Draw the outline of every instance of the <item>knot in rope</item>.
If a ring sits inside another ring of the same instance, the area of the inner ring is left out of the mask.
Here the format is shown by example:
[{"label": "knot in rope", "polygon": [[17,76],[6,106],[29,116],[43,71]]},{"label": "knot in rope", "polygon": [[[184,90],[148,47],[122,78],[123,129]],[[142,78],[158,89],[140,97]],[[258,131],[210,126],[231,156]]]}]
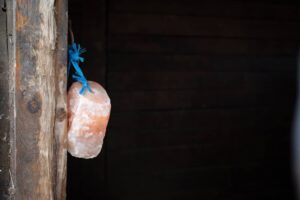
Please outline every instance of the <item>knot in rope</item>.
[{"label": "knot in rope", "polygon": [[82,89],[81,87],[80,94],[82,95],[86,89],[91,92],[92,92],[87,80],[84,75],[79,65],[80,62],[84,62],[84,58],[80,56],[83,53],[87,51],[83,48],[81,48],[79,44],[73,43],[73,44],[69,46],[68,52],[69,56],[68,73],[68,77],[69,75],[69,74],[71,66],[73,66],[75,70],[75,74],[71,77],[75,80],[81,83],[82,85]]}]

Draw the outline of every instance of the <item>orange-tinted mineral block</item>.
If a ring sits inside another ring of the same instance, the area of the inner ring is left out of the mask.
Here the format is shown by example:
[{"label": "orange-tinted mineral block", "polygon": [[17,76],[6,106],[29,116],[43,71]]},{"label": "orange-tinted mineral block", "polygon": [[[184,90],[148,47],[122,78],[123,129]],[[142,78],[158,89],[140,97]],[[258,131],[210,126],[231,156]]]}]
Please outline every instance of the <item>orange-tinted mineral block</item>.
[{"label": "orange-tinted mineral block", "polygon": [[105,90],[101,85],[93,81],[89,81],[92,92],[87,91],[82,95],[78,94],[82,86],[81,83],[77,82],[73,83],[68,92],[68,152],[72,155],[76,157],[83,158],[94,158],[100,153],[102,146],[110,114],[111,106],[110,99]]}]

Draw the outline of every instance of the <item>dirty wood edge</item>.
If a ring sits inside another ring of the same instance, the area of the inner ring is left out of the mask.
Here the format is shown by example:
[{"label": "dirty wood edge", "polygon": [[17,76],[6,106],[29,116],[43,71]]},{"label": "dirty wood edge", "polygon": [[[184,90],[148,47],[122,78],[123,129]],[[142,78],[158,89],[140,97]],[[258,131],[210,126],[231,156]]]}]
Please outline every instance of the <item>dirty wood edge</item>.
[{"label": "dirty wood edge", "polygon": [[15,78],[16,70],[16,32],[15,28],[16,24],[16,0],[6,0],[7,12],[7,32],[8,38],[7,42],[8,46],[8,54],[9,76],[9,98],[10,120],[10,129],[9,133],[10,137],[10,184],[9,191],[10,197],[7,199],[15,200],[16,186],[16,119],[16,107],[15,84],[16,76]]},{"label": "dirty wood edge", "polygon": [[13,0],[0,0],[0,28],[0,82],[0,100],[1,104],[0,111],[0,178],[0,199],[14,199],[14,195],[15,189],[14,185],[15,179],[15,166],[14,162],[15,158],[14,141],[14,116],[15,111],[14,102],[14,69],[12,66],[14,60],[13,51],[14,53],[13,26],[14,21],[13,18],[14,9],[13,11]]},{"label": "dirty wood edge", "polygon": [[54,134],[54,138],[55,142],[54,147],[54,153],[56,160],[54,163],[54,170],[55,174],[54,187],[55,195],[54,199],[58,200],[62,200],[66,199],[67,162],[67,116],[66,112],[67,108],[67,97],[66,93],[67,89],[67,52],[68,44],[67,46],[68,24],[68,0],[55,0],[55,14],[57,30],[56,48],[55,57],[55,78],[56,76],[55,84],[56,92],[55,90],[56,102],[55,115]]}]

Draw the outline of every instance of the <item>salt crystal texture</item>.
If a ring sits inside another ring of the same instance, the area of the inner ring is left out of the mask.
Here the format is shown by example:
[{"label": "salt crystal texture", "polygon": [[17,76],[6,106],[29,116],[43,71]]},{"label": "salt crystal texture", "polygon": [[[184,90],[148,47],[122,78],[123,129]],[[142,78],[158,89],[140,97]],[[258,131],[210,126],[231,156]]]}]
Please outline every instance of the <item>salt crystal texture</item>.
[{"label": "salt crystal texture", "polygon": [[72,155],[76,157],[83,158],[94,158],[100,153],[108,122],[110,114],[111,106],[110,99],[105,90],[102,86],[95,82],[89,81],[92,93],[86,90],[84,94],[80,96],[79,92],[82,86],[79,82],[73,83],[68,92],[68,152]]}]

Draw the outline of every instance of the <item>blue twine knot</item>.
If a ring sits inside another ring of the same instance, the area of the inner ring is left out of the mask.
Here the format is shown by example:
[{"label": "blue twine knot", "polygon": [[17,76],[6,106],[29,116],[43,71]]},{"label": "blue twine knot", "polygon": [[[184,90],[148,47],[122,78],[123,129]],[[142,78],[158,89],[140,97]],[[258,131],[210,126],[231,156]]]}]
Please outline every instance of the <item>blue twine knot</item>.
[{"label": "blue twine knot", "polygon": [[75,74],[71,77],[75,80],[81,83],[82,85],[82,89],[81,87],[80,94],[82,95],[86,89],[91,92],[92,92],[87,80],[84,75],[79,65],[80,62],[84,62],[84,58],[80,56],[82,53],[86,52],[86,50],[82,48],[81,48],[79,44],[73,43],[73,44],[69,46],[68,53],[69,55],[68,74],[69,77],[69,74],[71,66],[73,66],[75,70]]},{"label": "blue twine knot", "polygon": [[93,92],[92,91],[86,79],[84,78],[86,77],[82,77],[77,75],[73,75],[72,78],[79,82],[81,82],[82,86],[82,87],[79,93],[82,95],[84,92],[86,88],[89,92]]},{"label": "blue twine knot", "polygon": [[70,44],[68,50],[69,56],[69,60],[68,71],[68,75],[70,70],[71,64],[75,65],[73,64],[75,63],[79,64],[79,62],[84,62],[84,58],[80,56],[83,53],[87,51],[79,46],[81,45],[79,44],[73,43],[71,46]]}]

